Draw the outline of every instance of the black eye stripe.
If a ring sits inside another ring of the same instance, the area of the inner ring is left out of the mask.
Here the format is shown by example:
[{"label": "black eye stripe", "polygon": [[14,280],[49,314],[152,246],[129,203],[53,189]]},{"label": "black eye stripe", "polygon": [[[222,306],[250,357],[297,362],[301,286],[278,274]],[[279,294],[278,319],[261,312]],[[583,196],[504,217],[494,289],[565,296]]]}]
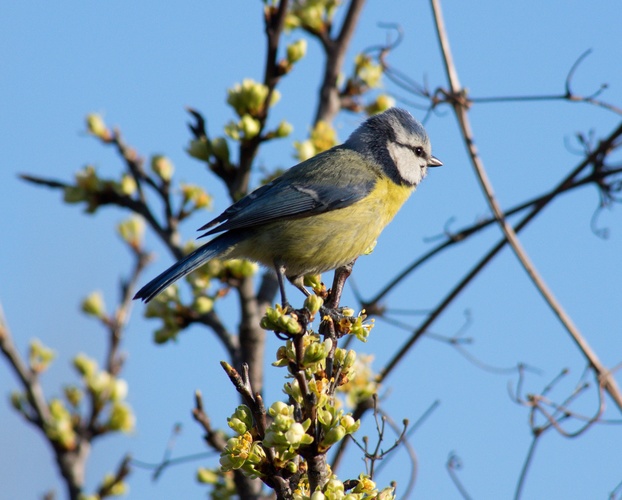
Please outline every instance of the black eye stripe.
[{"label": "black eye stripe", "polygon": [[398,146],[406,148],[412,150],[415,155],[419,157],[423,157],[425,154],[423,148],[419,146],[412,146],[402,143],[396,141],[395,144],[399,145]]}]

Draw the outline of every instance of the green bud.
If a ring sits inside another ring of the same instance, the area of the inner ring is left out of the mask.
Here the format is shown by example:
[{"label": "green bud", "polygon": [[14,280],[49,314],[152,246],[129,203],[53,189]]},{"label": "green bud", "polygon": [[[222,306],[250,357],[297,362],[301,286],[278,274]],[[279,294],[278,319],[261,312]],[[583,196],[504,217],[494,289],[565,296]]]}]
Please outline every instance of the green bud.
[{"label": "green bud", "polygon": [[213,151],[215,157],[223,162],[228,165],[229,161],[230,154],[227,140],[223,137],[217,137],[211,141],[211,147]]},{"label": "green bud", "polygon": [[67,450],[72,450],[76,444],[76,435],[71,422],[71,415],[64,405],[62,401],[58,399],[52,399],[49,404],[51,420],[45,429],[47,437]]},{"label": "green bud", "polygon": [[71,385],[72,386],[64,386],[64,393],[65,397],[71,406],[76,407],[81,403],[83,397],[83,393],[81,389],[75,386]]},{"label": "green bud", "polygon": [[302,327],[296,318],[289,316],[283,316],[283,321],[280,323],[286,333],[293,334],[293,335],[298,334],[302,331]]},{"label": "green bud", "polygon": [[224,266],[225,266],[225,270],[229,272],[232,277],[239,279],[241,279],[252,276],[256,273],[258,269],[258,265],[256,263],[243,259],[232,259],[225,261]]},{"label": "green bud", "polygon": [[86,196],[84,190],[78,187],[70,186],[64,187],[64,194],[63,198],[66,203],[78,203],[86,200]]},{"label": "green bud", "polygon": [[256,465],[266,460],[266,456],[265,451],[262,446],[260,442],[253,442],[251,446],[250,452],[248,456],[248,462]]},{"label": "green bud", "polygon": [[88,378],[93,376],[97,370],[97,362],[86,355],[81,353],[74,357],[73,364],[76,369],[83,377]]},{"label": "green bud", "polygon": [[392,487],[386,487],[381,491],[377,494],[376,499],[379,500],[394,500],[395,498],[395,489]]},{"label": "green bud", "polygon": [[246,114],[257,116],[263,108],[268,92],[268,87],[251,79],[244,79],[241,84],[235,84],[232,88],[228,90],[228,96],[227,101],[233,108],[240,117]]},{"label": "green bud", "polygon": [[174,167],[170,159],[165,156],[161,155],[154,155],[151,160],[151,168],[153,172],[157,175],[165,182],[169,182],[171,179],[174,171]]},{"label": "green bud", "polygon": [[383,70],[382,66],[373,62],[370,56],[363,54],[358,54],[355,59],[355,71],[358,78],[366,85],[371,88],[374,88],[380,86]]},{"label": "green bud", "polygon": [[131,432],[134,428],[135,422],[135,418],[131,409],[127,403],[119,402],[115,402],[112,406],[107,424],[108,428],[115,431],[120,431],[126,433]]},{"label": "green bud", "polygon": [[208,142],[206,138],[199,139],[195,139],[191,141],[186,151],[190,156],[199,160],[204,161],[208,161],[210,157],[210,150]]},{"label": "green bud", "polygon": [[111,134],[106,126],[102,116],[98,114],[93,113],[86,116],[87,129],[89,133],[102,140],[107,141],[111,139]]},{"label": "green bud", "polygon": [[340,423],[344,428],[347,434],[351,434],[355,432],[359,429],[360,425],[360,420],[356,420],[349,414],[343,416],[340,421]]},{"label": "green bud", "polygon": [[128,385],[126,381],[122,379],[114,378],[111,384],[111,390],[110,397],[111,401],[117,402],[122,400],[126,398],[128,391]]},{"label": "green bud", "polygon": [[197,471],[197,481],[201,483],[208,484],[215,484],[218,482],[219,476],[217,473],[212,470],[207,468],[199,467]]},{"label": "green bud", "polygon": [[93,292],[84,299],[81,305],[81,309],[85,314],[96,317],[101,319],[105,317],[105,306],[101,292],[97,291]]},{"label": "green bud", "polygon": [[117,480],[116,476],[110,473],[105,475],[102,486],[108,490],[110,496],[121,496],[126,495],[129,489],[126,483],[122,481]]},{"label": "green bud", "polygon": [[183,203],[193,202],[194,206],[194,209],[208,208],[211,206],[212,198],[200,187],[195,185],[187,184],[182,184],[180,187],[183,199]]},{"label": "green bud", "polygon": [[310,444],[313,440],[313,437],[307,434],[305,429],[301,423],[296,422],[291,425],[289,429],[285,434],[286,439],[288,444],[296,448],[302,445]]},{"label": "green bud", "polygon": [[339,425],[329,430],[327,433],[326,433],[322,442],[323,445],[328,446],[332,445],[338,442],[344,438],[346,434],[346,431],[344,427]]},{"label": "green bud", "polygon": [[225,134],[235,141],[240,141],[241,137],[238,125],[235,121],[230,121],[225,125],[224,130]]},{"label": "green bud", "polygon": [[128,243],[132,249],[138,250],[141,248],[145,229],[144,220],[138,216],[133,216],[117,225],[117,230],[122,239]]},{"label": "green bud", "polygon": [[261,125],[259,121],[248,114],[244,114],[238,124],[238,129],[242,132],[245,139],[251,139],[257,136],[261,129]]},{"label": "green bud", "polygon": [[250,408],[245,405],[239,405],[231,418],[227,419],[229,427],[233,429],[237,434],[243,434],[252,429],[253,425],[253,420]]},{"label": "green bud", "polygon": [[15,410],[20,411],[20,412],[23,410],[25,401],[26,401],[24,394],[23,394],[18,391],[14,391],[11,393],[10,400],[11,404]]},{"label": "green bud", "polygon": [[390,108],[395,106],[395,99],[385,94],[381,94],[370,104],[365,108],[366,113],[371,116],[372,115],[378,114],[383,112]]},{"label": "green bud", "polygon": [[31,370],[36,373],[40,373],[46,370],[57,354],[53,350],[43,345],[38,339],[35,339],[30,342],[29,351],[29,365]]},{"label": "green bud", "polygon": [[88,193],[93,192],[98,192],[101,188],[101,182],[97,175],[95,167],[91,165],[86,165],[82,170],[78,171],[75,175],[76,187],[80,188]]},{"label": "green bud", "polygon": [[293,129],[293,126],[289,123],[284,120],[282,121],[281,121],[278,127],[275,132],[275,136],[279,138],[283,138],[288,136],[292,133]]},{"label": "green bud", "polygon": [[193,307],[193,309],[200,314],[207,314],[213,310],[214,303],[214,299],[210,297],[204,296],[200,296],[196,298]]},{"label": "green bud", "polygon": [[137,185],[134,177],[128,174],[124,174],[122,177],[117,191],[121,194],[126,196],[130,196],[134,194],[137,189]]},{"label": "green bud", "polygon": [[270,330],[277,332],[283,332],[295,335],[301,332],[302,328],[296,317],[288,314],[284,314],[283,310],[278,304],[276,308],[267,308],[265,314],[260,321],[260,325],[263,329]]},{"label": "green bud", "polygon": [[315,290],[321,290],[323,287],[322,279],[321,278],[321,274],[312,274],[308,275],[305,275],[303,279],[303,285],[311,287]]},{"label": "green bud", "polygon": [[91,376],[86,378],[86,384],[88,388],[97,399],[101,400],[108,399],[112,391],[112,387],[115,381],[108,371],[104,370],[97,372]]},{"label": "green bud", "polygon": [[278,415],[282,415],[289,416],[293,413],[293,407],[291,407],[285,403],[280,401],[276,401],[278,402],[273,403],[268,411],[270,415],[274,417]]},{"label": "green bud", "polygon": [[305,299],[304,306],[312,315],[316,314],[319,311],[323,304],[323,299],[316,295],[310,295]]},{"label": "green bud", "polygon": [[331,339],[326,339],[323,343],[317,342],[310,344],[306,347],[303,358],[303,363],[306,365],[311,365],[323,360],[327,357],[332,347],[332,343]]},{"label": "green bud", "polygon": [[356,361],[356,352],[353,350],[349,350],[346,355],[343,363],[343,367],[344,369],[348,369],[352,367]]},{"label": "green bud", "polygon": [[158,344],[163,344],[171,340],[175,340],[179,331],[177,328],[173,328],[168,325],[166,325],[161,328],[157,329],[154,333],[154,341]]},{"label": "green bud", "polygon": [[290,64],[295,63],[301,59],[306,55],[307,47],[307,42],[305,39],[301,39],[287,46],[287,59]]},{"label": "green bud", "polygon": [[295,157],[300,161],[304,161],[316,155],[317,152],[311,140],[306,140],[301,142],[295,141],[294,143],[294,147],[296,151]]},{"label": "green bud", "polygon": [[325,409],[324,410],[320,409],[317,414],[318,420],[322,425],[323,426],[327,428],[330,427],[333,421],[333,414],[334,413],[329,410]]},{"label": "green bud", "polygon": [[351,317],[354,316],[355,312],[354,309],[345,307],[342,310],[342,312],[343,316],[347,317]]}]

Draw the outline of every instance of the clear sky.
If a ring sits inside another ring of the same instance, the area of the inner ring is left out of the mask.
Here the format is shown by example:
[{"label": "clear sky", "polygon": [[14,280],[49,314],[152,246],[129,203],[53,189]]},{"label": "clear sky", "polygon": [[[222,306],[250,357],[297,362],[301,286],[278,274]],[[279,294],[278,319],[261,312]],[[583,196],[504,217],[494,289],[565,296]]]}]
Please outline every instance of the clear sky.
[{"label": "clear sky", "polygon": [[[69,361],[79,351],[102,360],[104,344],[101,328],[78,312],[82,298],[97,288],[111,305],[118,296],[118,281],[129,272],[131,261],[113,229],[127,215],[115,209],[102,210],[94,217],[61,202],[59,193],[33,187],[16,178],[19,172],[66,180],[88,162],[110,177],[121,171],[119,158],[84,133],[84,115],[99,111],[144,156],[166,153],[174,162],[179,179],[204,185],[216,198],[215,211],[229,205],[218,182],[184,152],[189,136],[184,105],[202,110],[213,134],[234,116],[225,103],[226,89],[246,77],[262,79],[264,53],[261,1],[185,2],[60,2],[5,2],[0,11],[0,124],[1,134],[0,302],[22,353],[33,336],[57,350],[58,358],[43,380],[47,397],[58,396],[64,383],[77,382]],[[459,476],[473,498],[511,498],[530,442],[527,410],[511,402],[506,386],[517,381],[515,372],[489,373],[475,366],[442,341],[424,337],[383,386],[384,407],[394,420],[417,420],[436,399],[441,403],[411,439],[419,462],[416,490],[418,498],[460,498],[444,467],[448,456],[454,451],[464,462]],[[621,34],[622,4],[618,1],[453,2],[443,2],[447,27],[461,81],[474,97],[563,93],[567,71],[586,49],[594,50],[578,69],[573,84],[577,93],[589,96],[605,82],[610,86],[600,98],[622,107]],[[226,356],[210,333],[192,328],[175,345],[155,346],[151,334],[155,324],[142,319],[143,306],[136,304],[126,337],[127,364],[123,374],[130,386],[129,401],[137,415],[137,431],[130,436],[107,437],[95,445],[86,476],[91,490],[127,451],[144,462],[159,462],[174,423],[183,425],[173,456],[204,452],[200,430],[190,417],[194,389],[202,389],[213,424],[223,427],[234,406],[233,391],[217,363]],[[620,206],[603,212],[596,223],[610,234],[606,240],[593,235],[590,222],[600,199],[592,186],[560,198],[520,237],[536,265],[607,367],[622,362],[621,271],[622,229]],[[469,286],[431,331],[450,337],[464,326],[466,310],[472,318],[464,335],[475,339],[468,352],[491,366],[509,368],[521,362],[540,369],[526,378],[525,392],[538,392],[564,367],[571,371],[553,395],[558,402],[573,389],[585,363],[513,257],[507,249]],[[578,102],[476,104],[471,115],[477,143],[501,204],[506,208],[551,188],[580,161],[576,133],[605,137],[620,123],[620,115]],[[387,230],[372,255],[359,260],[353,277],[367,297],[428,248],[453,217],[452,229],[462,227],[487,214],[487,208],[465,154],[453,115],[447,108],[426,121],[434,152],[446,165],[433,171]],[[622,479],[619,455],[622,426],[600,425],[573,441],[551,432],[540,442],[523,498],[605,498]],[[355,52],[387,40],[378,22],[398,22],[406,37],[390,59],[396,68],[434,88],[446,85],[428,2],[369,1],[348,55],[348,70]],[[50,489],[65,494],[45,442],[9,407],[8,396],[18,383],[2,360],[0,364],[0,477],[2,498],[37,498]],[[494,227],[467,244],[447,252],[404,282],[386,301],[390,307],[412,310],[432,308],[500,235]],[[273,110],[272,125],[286,119],[294,124],[293,141],[306,139],[320,79],[318,46],[310,40],[309,55],[281,85],[282,100]],[[214,464],[214,457],[168,469],[155,484],[148,471],[135,469],[129,479],[130,498],[203,498],[206,489],[193,480],[197,466]],[[379,320],[370,341],[358,350],[375,353],[377,370],[406,338],[408,333]],[[293,165],[292,140],[275,141],[260,152],[257,163],[268,169]],[[407,483],[405,454],[398,454],[378,478],[379,484]],[[143,282],[172,261],[152,236],[147,241],[159,257],[143,278]],[[346,138],[360,118],[342,113],[335,122],[341,140]],[[280,397],[281,371],[270,369],[268,402]],[[212,213],[185,223],[181,232],[189,240]],[[591,414],[596,404],[593,390],[578,403],[577,410]],[[353,449],[346,470],[361,471],[360,459]],[[386,89],[406,98],[406,93],[388,84]],[[356,304],[350,288],[343,301]],[[278,341],[270,339],[267,352],[274,352]],[[399,319],[415,324],[419,317],[406,316]],[[612,406],[606,417],[621,419]]]}]

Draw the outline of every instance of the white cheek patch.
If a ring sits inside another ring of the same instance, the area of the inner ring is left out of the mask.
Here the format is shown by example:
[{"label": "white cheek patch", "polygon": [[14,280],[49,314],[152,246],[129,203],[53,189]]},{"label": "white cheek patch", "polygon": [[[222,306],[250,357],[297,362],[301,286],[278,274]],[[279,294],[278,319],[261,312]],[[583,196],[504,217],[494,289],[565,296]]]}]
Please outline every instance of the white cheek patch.
[{"label": "white cheek patch", "polygon": [[406,147],[398,145],[394,142],[388,141],[387,145],[387,149],[397,168],[400,177],[407,183],[413,185],[417,185],[425,176],[427,172],[427,168],[426,165],[422,165],[422,160],[416,156],[412,150]]}]

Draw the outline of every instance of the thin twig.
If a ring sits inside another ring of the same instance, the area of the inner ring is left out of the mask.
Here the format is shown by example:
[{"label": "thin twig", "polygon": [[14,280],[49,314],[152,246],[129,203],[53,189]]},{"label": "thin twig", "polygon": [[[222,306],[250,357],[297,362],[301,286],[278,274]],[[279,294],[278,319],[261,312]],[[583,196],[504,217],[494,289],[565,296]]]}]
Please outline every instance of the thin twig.
[{"label": "thin twig", "polygon": [[520,500],[524,486],[529,468],[533,460],[534,454],[535,456],[536,447],[542,434],[534,434],[527,454],[524,461],[519,478],[515,492],[514,500]]},{"label": "thin twig", "polygon": [[622,412],[622,395],[615,380],[601,363],[597,356],[546,284],[531,261],[519,240],[516,233],[506,220],[502,211],[495,197],[493,189],[476,148],[473,134],[468,116],[468,106],[462,97],[465,92],[460,84],[449,45],[440,6],[440,0],[431,0],[437,31],[452,95],[454,96],[453,107],[457,117],[468,153],[487,201],[507,241],[532,281],[545,300],[590,364],[603,380],[603,385],[620,410]]},{"label": "thin twig", "polygon": [[462,462],[458,456],[452,452],[450,455],[446,464],[446,467],[452,481],[458,490],[463,499],[467,500],[471,500],[471,497],[462,483],[459,478],[456,472],[462,468]]}]

